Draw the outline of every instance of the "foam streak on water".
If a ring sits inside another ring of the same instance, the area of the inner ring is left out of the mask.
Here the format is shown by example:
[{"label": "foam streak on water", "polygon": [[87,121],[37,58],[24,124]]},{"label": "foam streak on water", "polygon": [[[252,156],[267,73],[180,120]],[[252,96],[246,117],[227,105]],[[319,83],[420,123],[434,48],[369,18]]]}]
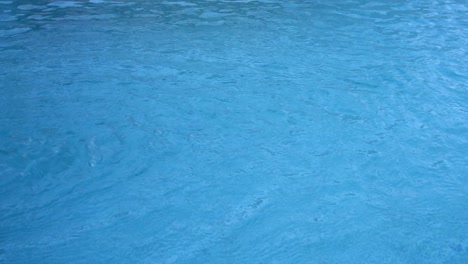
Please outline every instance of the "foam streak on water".
[{"label": "foam streak on water", "polygon": [[362,0],[292,1],[266,0],[92,1],[10,0],[0,2],[0,263],[468,263],[468,55],[468,3],[457,0],[366,1]]}]

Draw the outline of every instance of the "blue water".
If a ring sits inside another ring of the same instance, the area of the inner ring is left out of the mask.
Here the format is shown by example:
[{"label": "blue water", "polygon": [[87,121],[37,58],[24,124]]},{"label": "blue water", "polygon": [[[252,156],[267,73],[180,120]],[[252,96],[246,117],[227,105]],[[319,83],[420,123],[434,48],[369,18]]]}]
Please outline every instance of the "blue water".
[{"label": "blue water", "polygon": [[251,0],[106,1],[0,0],[0,263],[453,263],[468,263],[468,2],[461,0],[404,1],[322,0]]}]

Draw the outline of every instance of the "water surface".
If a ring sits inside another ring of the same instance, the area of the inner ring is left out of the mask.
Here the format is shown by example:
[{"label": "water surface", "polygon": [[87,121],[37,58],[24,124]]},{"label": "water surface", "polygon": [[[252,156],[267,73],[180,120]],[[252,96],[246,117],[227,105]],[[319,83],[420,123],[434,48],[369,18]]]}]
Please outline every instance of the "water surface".
[{"label": "water surface", "polygon": [[0,2],[0,263],[468,263],[468,5],[466,1],[448,0],[366,1],[362,0],[292,1],[266,0],[92,1],[4,0]]}]

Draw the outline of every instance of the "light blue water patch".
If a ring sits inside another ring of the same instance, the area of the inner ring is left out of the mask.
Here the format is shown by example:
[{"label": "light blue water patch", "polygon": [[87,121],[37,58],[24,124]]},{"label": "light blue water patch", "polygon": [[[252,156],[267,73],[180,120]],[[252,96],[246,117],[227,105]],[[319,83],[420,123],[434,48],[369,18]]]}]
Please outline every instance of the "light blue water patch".
[{"label": "light blue water patch", "polygon": [[204,1],[200,0],[164,1],[81,1],[0,1],[0,263],[468,263],[468,38],[468,2],[452,0],[364,1],[359,0],[301,1]]}]

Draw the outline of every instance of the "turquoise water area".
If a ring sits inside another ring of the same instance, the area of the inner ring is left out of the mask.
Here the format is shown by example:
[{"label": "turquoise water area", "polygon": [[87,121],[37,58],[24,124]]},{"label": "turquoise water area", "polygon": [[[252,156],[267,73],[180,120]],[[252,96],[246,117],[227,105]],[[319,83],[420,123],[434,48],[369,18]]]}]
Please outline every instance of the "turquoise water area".
[{"label": "turquoise water area", "polygon": [[142,0],[130,1],[114,0],[68,1],[38,0],[0,0],[0,263],[419,263],[468,263],[468,2],[456,0],[368,0],[254,0]]}]

